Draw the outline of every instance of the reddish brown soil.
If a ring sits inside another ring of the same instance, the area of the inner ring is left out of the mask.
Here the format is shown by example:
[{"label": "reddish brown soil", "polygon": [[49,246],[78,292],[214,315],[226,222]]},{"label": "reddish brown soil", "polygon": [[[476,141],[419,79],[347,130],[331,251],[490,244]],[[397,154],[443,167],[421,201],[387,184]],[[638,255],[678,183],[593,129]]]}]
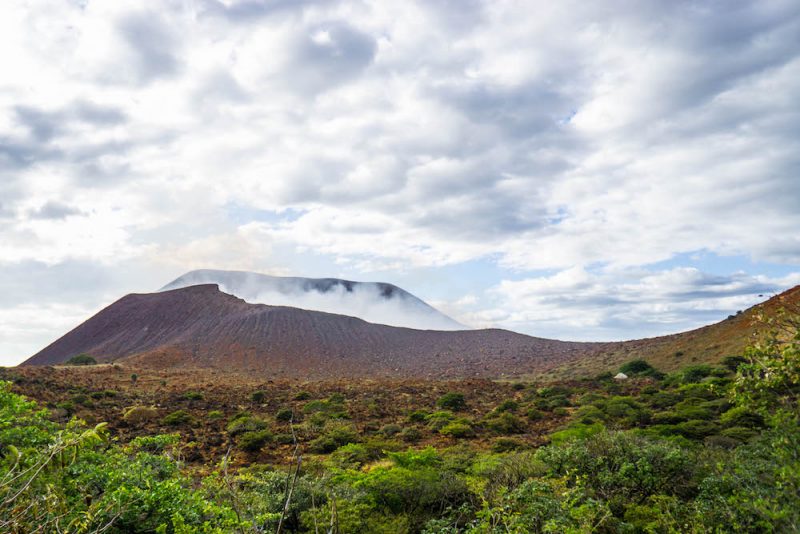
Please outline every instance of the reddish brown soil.
[{"label": "reddish brown soil", "polygon": [[293,308],[251,304],[220,291],[216,285],[199,285],[160,293],[128,295],[103,310],[28,360],[24,365],[50,365],[63,363],[74,355],[85,353],[105,362],[123,360],[133,365],[157,368],[184,367],[205,367],[249,372],[262,377],[311,378],[394,377],[454,378],[497,377],[537,373],[597,351],[608,344],[574,343],[536,338],[498,329],[455,331],[418,330],[373,324],[351,317]]}]

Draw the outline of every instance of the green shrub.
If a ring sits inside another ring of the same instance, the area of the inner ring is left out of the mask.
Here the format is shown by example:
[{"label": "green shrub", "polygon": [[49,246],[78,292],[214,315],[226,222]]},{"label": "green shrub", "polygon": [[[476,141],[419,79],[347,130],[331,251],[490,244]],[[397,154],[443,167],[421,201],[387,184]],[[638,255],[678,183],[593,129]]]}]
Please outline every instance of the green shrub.
[{"label": "green shrub", "polygon": [[140,436],[133,439],[128,445],[129,448],[153,454],[158,454],[178,445],[180,438],[179,434],[161,434],[152,436]]},{"label": "green shrub", "polygon": [[430,414],[426,416],[427,425],[430,429],[434,431],[438,431],[455,418],[454,414],[449,411],[438,411]]},{"label": "green shrub", "polygon": [[440,408],[457,411],[463,410],[466,406],[465,398],[463,394],[455,392],[449,392],[438,399],[437,404]]},{"label": "green shrub", "polygon": [[419,441],[422,437],[422,433],[417,429],[413,427],[408,427],[401,432],[399,436],[403,441],[410,443],[415,443]]},{"label": "green shrub", "polygon": [[209,420],[218,420],[224,417],[224,413],[222,411],[218,410],[212,410],[207,413],[206,418]]},{"label": "green shrub", "polygon": [[272,439],[272,433],[268,430],[260,430],[256,431],[248,431],[240,434],[237,438],[237,445],[243,450],[249,452],[256,452],[260,450]]},{"label": "green shrub", "polygon": [[526,412],[526,416],[532,421],[536,421],[540,420],[544,418],[544,414],[539,410],[535,408],[531,408]]},{"label": "green shrub", "polygon": [[719,428],[718,425],[712,422],[703,420],[690,420],[676,425],[677,431],[686,438],[693,439],[701,439],[717,432]]},{"label": "green shrub", "polygon": [[721,435],[735,439],[741,442],[745,442],[750,440],[758,435],[757,431],[751,428],[743,427],[730,427],[725,429],[720,432]]},{"label": "green shrub", "polygon": [[743,356],[737,355],[724,357],[721,363],[722,365],[731,372],[735,373],[741,365],[748,363],[748,359]]},{"label": "green shrub", "polygon": [[763,415],[743,407],[737,407],[729,410],[723,414],[720,419],[721,423],[727,427],[763,428],[765,425],[765,421]]},{"label": "green shrub", "polygon": [[391,423],[385,425],[381,428],[380,433],[386,436],[393,436],[401,432],[404,429],[400,425]]},{"label": "green shrub", "polygon": [[257,403],[259,404],[264,402],[266,400],[267,396],[267,392],[262,390],[257,390],[259,391],[252,392],[250,396],[252,402]]},{"label": "green shrub", "polygon": [[563,444],[573,440],[578,440],[585,439],[591,436],[600,433],[606,429],[602,423],[587,424],[576,423],[563,430],[555,432],[549,436],[552,444],[557,445]]},{"label": "green shrub", "polygon": [[126,409],[123,414],[123,420],[130,424],[138,424],[156,419],[158,416],[158,410],[154,407],[138,406],[134,406]]},{"label": "green shrub", "polygon": [[414,410],[408,414],[408,418],[409,422],[424,422],[429,414],[429,412],[422,410]]},{"label": "green shrub", "polygon": [[485,426],[490,430],[499,434],[514,434],[523,433],[525,430],[525,426],[522,420],[514,414],[508,412],[504,412],[485,420]]},{"label": "green shrub", "polygon": [[201,400],[205,397],[204,396],[201,392],[192,391],[190,391],[183,394],[183,398],[190,401]]},{"label": "green shrub", "polygon": [[506,400],[496,407],[495,410],[497,412],[515,412],[519,409],[519,404],[514,400]]},{"label": "green shrub", "polygon": [[312,396],[310,392],[306,391],[299,391],[294,397],[294,399],[298,401],[302,401],[310,399]]},{"label": "green shrub", "polygon": [[657,495],[691,495],[693,491],[694,469],[695,462],[689,453],[677,445],[660,440],[653,440],[623,432],[599,432],[580,441],[572,441],[559,446],[546,447],[537,452],[536,457],[547,465],[552,475],[565,478],[568,485],[579,489],[585,499],[599,499],[607,503],[611,512],[621,518],[629,503],[645,502],[649,497]]},{"label": "green shrub", "polygon": [[65,363],[66,365],[77,366],[89,365],[93,365],[97,364],[96,359],[92,357],[87,354],[79,354],[68,359]]},{"label": "green shrub", "polygon": [[359,441],[358,436],[354,429],[348,426],[337,426],[329,429],[325,434],[313,440],[309,444],[309,449],[313,452],[323,454],[332,452],[341,446],[350,443],[355,443]]},{"label": "green shrub", "polygon": [[635,359],[624,364],[620,367],[619,371],[629,376],[646,375],[651,375],[658,372],[657,370],[644,360],[640,359]]},{"label": "green shrub", "polygon": [[236,417],[229,422],[227,429],[228,435],[235,436],[248,432],[256,432],[264,430],[268,428],[267,422],[259,418],[247,414]]},{"label": "green shrub", "polygon": [[286,422],[292,421],[294,418],[294,413],[293,409],[289,408],[282,408],[277,411],[275,416],[276,420]]},{"label": "green shrub", "polygon": [[169,414],[163,418],[163,424],[167,425],[174,426],[185,424],[193,420],[190,414],[184,410],[178,410]]},{"label": "green shrub", "polygon": [[702,364],[687,367],[682,370],[681,374],[682,382],[685,383],[696,383],[711,375],[714,369],[710,365]]},{"label": "green shrub", "polygon": [[439,432],[441,434],[450,437],[458,439],[471,437],[475,435],[475,433],[471,425],[460,421],[454,421],[444,426]]},{"label": "green shrub", "polygon": [[528,445],[522,441],[517,439],[506,437],[499,437],[494,440],[492,444],[492,451],[498,453],[503,453],[521,450],[528,448]]}]

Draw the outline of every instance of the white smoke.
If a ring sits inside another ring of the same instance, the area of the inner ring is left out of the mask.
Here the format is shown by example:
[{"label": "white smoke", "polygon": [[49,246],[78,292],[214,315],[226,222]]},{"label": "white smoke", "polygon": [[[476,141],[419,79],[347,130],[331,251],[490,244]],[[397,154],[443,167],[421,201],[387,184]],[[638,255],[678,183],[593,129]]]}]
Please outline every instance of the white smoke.
[{"label": "white smoke", "polygon": [[376,283],[352,283],[349,291],[343,282],[330,282],[325,292],[320,289],[320,281],[307,278],[275,277],[254,273],[230,271],[201,270],[188,273],[164,287],[161,291],[208,283],[217,283],[221,291],[234,295],[250,303],[258,303],[276,306],[285,306],[357,317],[372,323],[427,330],[462,330],[467,328],[401,289],[394,289],[391,299],[383,295],[386,287]]}]

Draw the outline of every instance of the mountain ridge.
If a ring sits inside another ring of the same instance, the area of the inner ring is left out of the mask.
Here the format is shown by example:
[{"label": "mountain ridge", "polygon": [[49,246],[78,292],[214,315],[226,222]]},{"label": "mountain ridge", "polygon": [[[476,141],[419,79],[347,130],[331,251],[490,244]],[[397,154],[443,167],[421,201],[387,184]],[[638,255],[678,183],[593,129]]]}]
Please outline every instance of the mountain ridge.
[{"label": "mountain ridge", "polygon": [[223,292],[234,295],[250,303],[287,306],[358,317],[372,323],[431,330],[465,330],[469,328],[444,314],[418,297],[398,286],[384,282],[364,282],[332,278],[282,277],[247,271],[200,269],[185,273],[160,289],[162,291],[203,284],[217,284]]}]

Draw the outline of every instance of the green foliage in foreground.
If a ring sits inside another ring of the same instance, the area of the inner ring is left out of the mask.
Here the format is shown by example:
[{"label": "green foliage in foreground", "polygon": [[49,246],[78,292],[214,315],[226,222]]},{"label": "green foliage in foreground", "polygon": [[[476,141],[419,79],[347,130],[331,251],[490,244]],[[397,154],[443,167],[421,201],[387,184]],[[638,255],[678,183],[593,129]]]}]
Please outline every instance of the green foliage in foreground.
[{"label": "green foliage in foreground", "polygon": [[[61,427],[50,422],[46,411],[11,391],[9,383],[0,383],[0,532],[146,532],[169,533],[277,532],[279,522],[283,532],[400,533],[450,534],[627,532],[634,533],[707,532],[790,532],[800,530],[800,336],[795,328],[792,339],[774,336],[748,349],[733,381],[715,369],[694,367],[654,383],[635,397],[584,394],[566,427],[552,435],[551,445],[531,451],[512,438],[497,437],[495,452],[481,452],[461,445],[447,449],[391,450],[391,445],[365,441],[344,421],[332,427],[310,448],[326,455],[306,457],[298,473],[260,465],[230,473],[224,462],[207,477],[193,477],[182,462],[178,434],[140,437],[123,446],[110,440],[103,423],[91,428],[76,419]],[[229,422],[228,433],[246,451],[271,446],[265,422],[243,413]],[[469,434],[473,429],[449,411],[419,416],[445,434]],[[482,423],[499,427],[498,433],[514,433],[515,405],[505,404]],[[546,388],[535,393],[545,409],[572,392]],[[314,403],[306,413],[341,412],[340,398]]]}]

